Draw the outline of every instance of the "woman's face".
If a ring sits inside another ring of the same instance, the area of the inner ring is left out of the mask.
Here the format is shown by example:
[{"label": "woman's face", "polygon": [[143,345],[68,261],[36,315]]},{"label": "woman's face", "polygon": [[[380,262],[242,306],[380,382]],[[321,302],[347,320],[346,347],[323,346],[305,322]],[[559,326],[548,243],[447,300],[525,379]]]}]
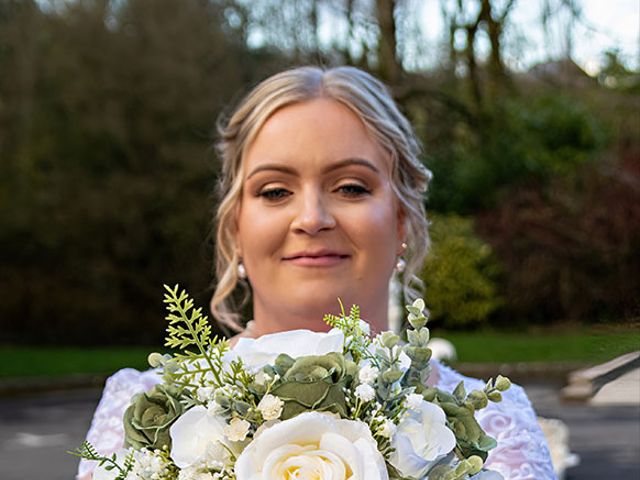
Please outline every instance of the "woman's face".
[{"label": "woman's face", "polygon": [[[402,234],[401,214],[391,186],[391,161],[389,156],[370,135],[361,121],[349,108],[334,100],[321,98],[284,107],[270,117],[246,152],[242,171],[244,184],[237,220],[239,253],[246,268],[253,293],[255,319],[285,322],[297,315],[303,315],[304,321],[320,322],[322,313],[336,312],[340,296],[347,309],[353,302],[361,306],[363,318],[369,319],[378,330],[387,326],[374,324],[386,321],[389,279],[401,248]],[[320,325],[314,322],[309,328],[320,329]],[[295,326],[281,325],[282,329]]]}]

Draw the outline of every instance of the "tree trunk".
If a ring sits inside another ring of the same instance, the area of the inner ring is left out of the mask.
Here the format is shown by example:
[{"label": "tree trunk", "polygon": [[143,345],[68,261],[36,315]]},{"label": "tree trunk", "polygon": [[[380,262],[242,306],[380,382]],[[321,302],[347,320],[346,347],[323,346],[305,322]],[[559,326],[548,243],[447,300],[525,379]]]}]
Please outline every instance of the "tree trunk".
[{"label": "tree trunk", "polygon": [[396,27],[395,18],[394,14],[396,2],[395,0],[376,0],[376,15],[380,31],[378,42],[378,73],[381,78],[389,84],[394,85],[398,83],[402,70],[397,54]]}]

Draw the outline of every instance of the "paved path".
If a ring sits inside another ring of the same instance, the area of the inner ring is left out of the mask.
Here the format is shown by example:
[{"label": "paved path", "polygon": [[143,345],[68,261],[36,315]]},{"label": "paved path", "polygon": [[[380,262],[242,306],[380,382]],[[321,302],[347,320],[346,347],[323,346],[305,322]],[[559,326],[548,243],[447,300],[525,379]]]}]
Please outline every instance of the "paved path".
[{"label": "paved path", "polygon": [[[78,445],[83,439],[100,394],[100,390],[80,390],[10,398],[0,398],[0,479],[5,480],[72,480],[78,460],[64,452]],[[567,480],[640,479],[640,408],[636,406],[596,406],[585,404],[562,404],[557,397],[561,385],[531,384],[526,387],[532,401],[541,416],[559,418],[569,425],[571,450],[581,456],[583,463],[568,472]]]},{"label": "paved path", "polygon": [[640,480],[640,405],[627,404],[607,405],[594,405],[587,403],[564,403],[560,401],[559,390],[564,385],[533,384],[525,386],[530,398],[539,416],[559,419],[566,423],[569,428],[569,440],[571,451],[578,454],[581,460],[579,465],[567,471],[567,480]]}]

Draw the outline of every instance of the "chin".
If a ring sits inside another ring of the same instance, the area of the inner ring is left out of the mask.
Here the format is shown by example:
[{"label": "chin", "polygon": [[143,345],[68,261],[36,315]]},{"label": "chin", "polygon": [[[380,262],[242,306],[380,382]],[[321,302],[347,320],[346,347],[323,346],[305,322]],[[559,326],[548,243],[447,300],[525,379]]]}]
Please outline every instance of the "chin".
[{"label": "chin", "polygon": [[349,302],[350,295],[344,290],[332,289],[313,289],[315,290],[297,293],[292,291],[292,298],[296,298],[296,303],[300,304],[303,310],[316,314],[323,315],[329,313],[338,314],[340,310],[339,298],[341,300],[347,313],[351,305]]}]

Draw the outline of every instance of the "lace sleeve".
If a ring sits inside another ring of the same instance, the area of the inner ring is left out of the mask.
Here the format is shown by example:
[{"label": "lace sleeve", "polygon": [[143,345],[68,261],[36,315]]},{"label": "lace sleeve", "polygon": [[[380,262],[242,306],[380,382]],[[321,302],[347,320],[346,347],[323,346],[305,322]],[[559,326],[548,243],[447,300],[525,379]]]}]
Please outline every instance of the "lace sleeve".
[{"label": "lace sleeve", "polygon": [[[105,455],[113,453],[123,447],[124,438],[123,415],[133,395],[150,389],[161,380],[154,369],[139,373],[136,369],[127,368],[119,371],[107,379],[101,399],[97,407],[86,439],[95,447],[98,452]],[[78,469],[77,480],[90,480],[95,466],[95,462],[81,460]]]},{"label": "lace sleeve", "polygon": [[[490,452],[486,464],[487,468],[497,471],[507,480],[555,480],[556,478],[546,440],[538,424],[536,415],[524,389],[517,385],[513,385],[508,391],[504,392],[502,403],[492,403],[486,408],[478,412],[477,419],[483,429],[497,440],[498,446]],[[438,364],[439,376],[438,387],[451,390],[462,380],[467,390],[484,388],[484,383],[476,379],[466,377],[445,366]]]}]

